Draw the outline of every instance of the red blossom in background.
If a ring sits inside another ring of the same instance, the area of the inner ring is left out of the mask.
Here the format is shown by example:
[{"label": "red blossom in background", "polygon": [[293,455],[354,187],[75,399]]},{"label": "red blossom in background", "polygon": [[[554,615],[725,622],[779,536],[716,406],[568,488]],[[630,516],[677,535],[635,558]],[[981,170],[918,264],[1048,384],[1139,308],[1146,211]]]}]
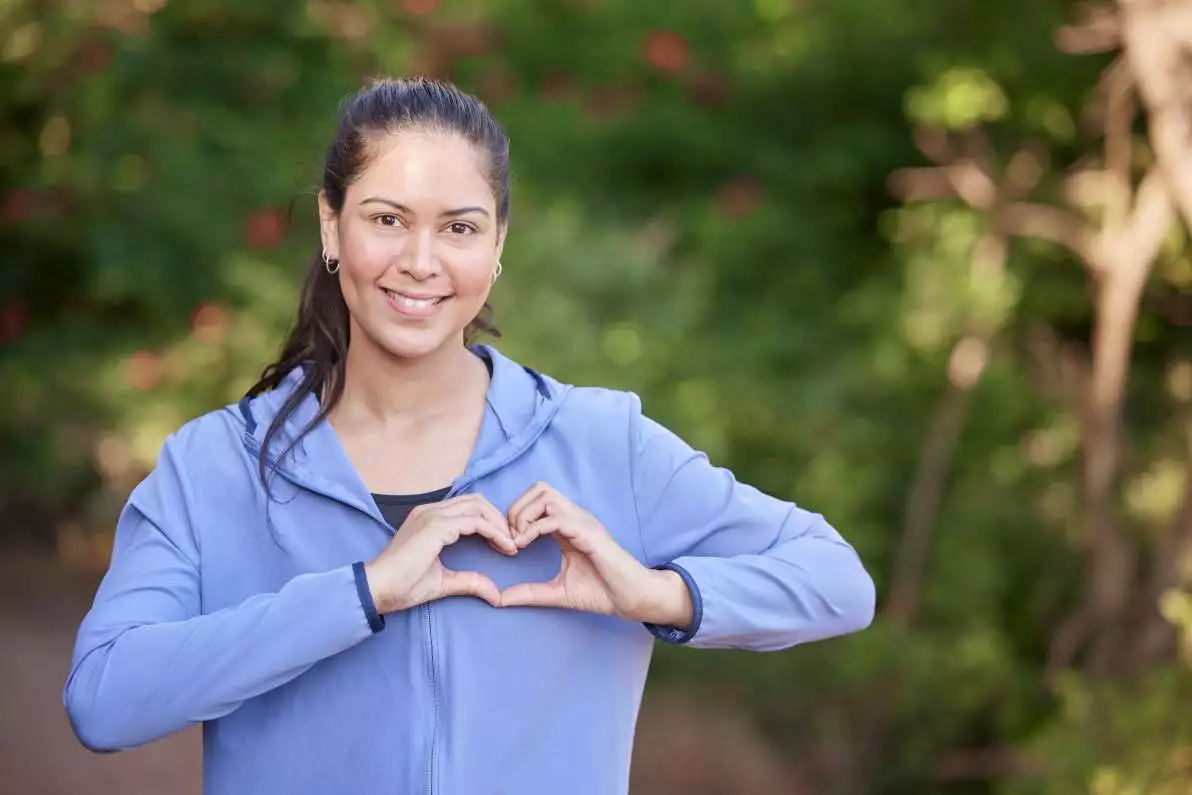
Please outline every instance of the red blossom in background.
[{"label": "red blossom in background", "polygon": [[437,9],[440,0],[402,0],[401,5],[402,10],[407,13],[413,15],[423,15],[431,13]]},{"label": "red blossom in background", "polygon": [[0,205],[0,219],[9,223],[18,223],[29,220],[35,216],[37,212],[38,196],[33,190],[22,188],[15,188],[6,192]]},{"label": "red blossom in background", "polygon": [[203,303],[198,306],[192,316],[191,323],[191,337],[197,341],[210,344],[216,343],[222,340],[227,331],[228,319],[226,310],[217,304],[211,303]]},{"label": "red blossom in background", "polygon": [[253,213],[247,220],[245,224],[245,242],[251,249],[265,248],[277,245],[285,238],[285,227],[278,208],[265,208]]},{"label": "red blossom in background", "polygon": [[138,391],[147,391],[153,389],[161,380],[163,369],[163,363],[161,357],[152,351],[142,350],[134,353],[125,361],[124,370],[126,380],[131,387]]},{"label": "red blossom in background", "polygon": [[732,220],[738,219],[749,213],[759,205],[762,199],[762,188],[753,177],[743,176],[735,179],[724,186],[718,191],[715,200],[716,211],[723,217]]},{"label": "red blossom in background", "polygon": [[112,51],[110,46],[100,38],[91,37],[84,40],[74,55],[75,70],[86,75],[96,75],[106,70],[112,61]]},{"label": "red blossom in background", "polygon": [[11,299],[0,306],[0,345],[9,345],[19,340],[28,326],[28,310],[22,302],[16,299]]},{"label": "red blossom in background", "polygon": [[545,100],[553,102],[563,102],[575,96],[577,89],[574,79],[569,73],[562,71],[557,71],[552,73],[543,80],[540,86],[540,94]]},{"label": "red blossom in background", "polygon": [[688,43],[684,37],[676,32],[667,30],[657,30],[647,36],[643,44],[642,53],[644,60],[652,67],[660,72],[674,73],[682,70],[687,64],[690,56]]}]

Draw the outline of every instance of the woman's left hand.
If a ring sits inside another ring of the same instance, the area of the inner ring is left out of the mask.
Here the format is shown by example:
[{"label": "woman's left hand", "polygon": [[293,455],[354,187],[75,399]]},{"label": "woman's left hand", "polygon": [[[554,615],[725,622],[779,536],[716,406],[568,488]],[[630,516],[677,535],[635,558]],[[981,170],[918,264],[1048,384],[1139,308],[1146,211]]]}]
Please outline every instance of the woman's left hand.
[{"label": "woman's left hand", "polygon": [[577,506],[545,482],[535,484],[510,507],[508,519],[516,546],[521,550],[542,535],[553,535],[563,551],[560,572],[552,581],[515,584],[501,593],[501,606],[547,606],[615,616],[629,620],[685,628],[693,619],[693,609],[687,585],[673,571],[649,569],[623,549],[595,517]]}]

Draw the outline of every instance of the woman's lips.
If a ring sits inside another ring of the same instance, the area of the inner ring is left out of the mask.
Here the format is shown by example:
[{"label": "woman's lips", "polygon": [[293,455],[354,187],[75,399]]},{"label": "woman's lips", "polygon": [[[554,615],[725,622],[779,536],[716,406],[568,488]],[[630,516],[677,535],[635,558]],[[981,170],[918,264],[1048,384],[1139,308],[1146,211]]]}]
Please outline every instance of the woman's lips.
[{"label": "woman's lips", "polygon": [[437,313],[445,302],[451,296],[437,296],[410,294],[389,289],[381,288],[391,306],[401,314],[407,317],[416,318],[427,318]]}]

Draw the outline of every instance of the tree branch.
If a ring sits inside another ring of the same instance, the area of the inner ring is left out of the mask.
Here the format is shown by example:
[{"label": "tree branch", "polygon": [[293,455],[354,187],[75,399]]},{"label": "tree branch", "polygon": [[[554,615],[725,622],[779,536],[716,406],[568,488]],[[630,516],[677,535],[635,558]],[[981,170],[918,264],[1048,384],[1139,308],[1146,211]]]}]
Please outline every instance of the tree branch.
[{"label": "tree branch", "polygon": [[905,202],[951,199],[958,198],[956,194],[946,166],[899,169],[893,172],[887,182],[892,194]]},{"label": "tree branch", "polygon": [[1141,295],[1159,247],[1174,217],[1163,179],[1155,168],[1142,181],[1127,227],[1105,228],[1100,236],[1102,255],[1108,268],[1098,284],[1094,320],[1090,388],[1083,418],[1082,504],[1085,512],[1089,553],[1086,604],[1078,611],[1091,618],[1095,642],[1091,664],[1094,673],[1108,673],[1124,653],[1121,622],[1130,598],[1136,551],[1118,528],[1115,504],[1122,443],[1121,419],[1135,327]]},{"label": "tree branch", "polygon": [[1155,152],[1185,225],[1192,230],[1192,68],[1189,64],[1189,49],[1192,44],[1192,12],[1187,5],[1153,0],[1117,0],[1122,13],[1122,29],[1126,55],[1138,81],[1139,92],[1149,113],[1149,133]]},{"label": "tree branch", "polygon": [[1017,202],[1004,207],[1001,215],[1003,227],[1006,233],[1018,237],[1030,237],[1052,242],[1065,247],[1074,253],[1094,276],[1099,275],[1102,267],[1097,255],[1093,231],[1085,221],[1073,213],[1052,205],[1024,202]]},{"label": "tree branch", "polygon": [[913,138],[917,147],[930,161],[943,165],[951,163],[957,158],[948,139],[946,132],[936,127],[924,124],[916,125],[913,134]]},{"label": "tree branch", "polygon": [[1044,175],[1050,161],[1049,154],[1045,146],[1035,141],[1031,141],[1018,150],[1009,160],[1005,169],[1006,192],[1011,199],[1026,196],[1037,186]]},{"label": "tree branch", "polygon": [[1106,102],[1104,126],[1105,173],[1112,181],[1112,190],[1106,195],[1106,226],[1117,227],[1124,222],[1128,211],[1132,185],[1131,164],[1133,145],[1133,127],[1136,116],[1136,104],[1134,100],[1134,77],[1124,57],[1118,57],[1102,76],[1100,87]]},{"label": "tree branch", "polygon": [[1094,637],[1093,672],[1105,673],[1119,661],[1124,651],[1122,621],[1130,600],[1136,551],[1117,526],[1115,502],[1122,442],[1121,420],[1135,325],[1140,301],[1154,259],[1175,216],[1164,180],[1159,168],[1152,168],[1140,185],[1132,212],[1125,223],[1103,228],[1097,238],[1095,260],[1102,263],[1095,304],[1091,370],[1080,414],[1083,454],[1081,484],[1088,548],[1088,575],[1085,600],[1056,632],[1049,653],[1049,670],[1067,666],[1090,636]]},{"label": "tree branch", "polygon": [[1134,279],[1141,285],[1148,275],[1151,263],[1158,254],[1171,225],[1176,221],[1170,186],[1161,167],[1151,169],[1141,182],[1136,195],[1136,200],[1128,224],[1115,248],[1120,246],[1122,250],[1115,255],[1126,261],[1132,261],[1135,270]]},{"label": "tree branch", "polygon": [[931,544],[931,539],[952,467],[955,451],[967,420],[971,393],[983,372],[988,354],[988,338],[968,335],[953,350],[948,384],[933,415],[905,506],[902,532],[896,554],[884,615],[899,628],[908,628],[917,618]]},{"label": "tree branch", "polygon": [[1131,668],[1135,670],[1167,655],[1176,639],[1176,629],[1159,611],[1159,602],[1167,591],[1180,585],[1180,567],[1186,563],[1186,557],[1192,550],[1192,421],[1187,426],[1187,463],[1185,469],[1185,488],[1181,503],[1166,533],[1155,550],[1146,585],[1142,590],[1139,626],[1131,657]]},{"label": "tree branch", "polygon": [[1073,24],[1063,26],[1057,31],[1056,42],[1058,49],[1069,54],[1095,54],[1110,51],[1119,47],[1121,39],[1121,31],[1120,20],[1115,8],[1106,4],[1088,2],[1079,7],[1077,11],[1077,21]]},{"label": "tree branch", "polygon": [[1093,276],[1097,276],[1102,268],[1093,231],[1087,222],[1076,214],[1055,206],[1014,200],[1029,193],[1041,177],[1045,152],[1036,146],[1026,145],[1011,158],[1006,169],[1004,189],[1000,189],[992,174],[980,165],[980,161],[990,159],[987,142],[974,132],[967,137],[978,140],[963,146],[966,156],[958,158],[946,137],[932,128],[922,127],[915,132],[921,150],[937,162],[936,166],[896,170],[890,177],[888,184],[892,193],[907,202],[949,199],[961,199],[973,209],[993,213],[993,222],[999,233],[1005,236],[1038,238],[1066,247],[1078,257]]}]

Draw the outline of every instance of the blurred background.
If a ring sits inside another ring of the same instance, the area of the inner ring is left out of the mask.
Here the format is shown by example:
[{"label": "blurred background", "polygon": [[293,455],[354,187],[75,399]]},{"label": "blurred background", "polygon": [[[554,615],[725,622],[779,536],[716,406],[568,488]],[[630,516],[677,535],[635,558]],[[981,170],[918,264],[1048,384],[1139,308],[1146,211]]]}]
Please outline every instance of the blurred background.
[{"label": "blurred background", "polygon": [[867,633],[773,655],[660,648],[645,699],[634,766],[634,793],[1160,795],[1192,792],[1192,557],[1192,248],[1192,3],[1140,0],[1090,4],[1045,0],[734,0],[0,0],[0,783],[10,793],[199,793],[198,737],[194,730],[134,752],[93,757],[71,737],[59,700],[75,631],[107,562],[116,514],[169,432],[190,418],[238,399],[277,349],[295,307],[297,284],[317,244],[314,196],[338,101],[373,74],[447,76],[489,103],[512,136],[515,183],[511,232],[494,298],[506,353],[566,381],[637,390],[649,412],[755,485],[825,514],[858,549],[879,583],[879,618]]}]

